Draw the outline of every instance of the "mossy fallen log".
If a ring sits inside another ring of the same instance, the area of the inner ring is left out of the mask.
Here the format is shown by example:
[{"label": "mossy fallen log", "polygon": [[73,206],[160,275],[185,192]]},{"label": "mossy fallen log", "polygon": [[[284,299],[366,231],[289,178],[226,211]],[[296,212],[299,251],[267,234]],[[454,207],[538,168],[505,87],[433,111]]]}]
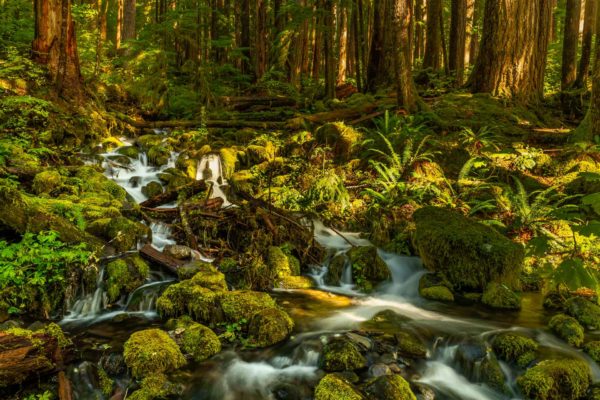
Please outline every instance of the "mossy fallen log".
[{"label": "mossy fallen log", "polygon": [[203,181],[195,181],[191,183],[165,192],[151,198],[139,204],[143,208],[155,208],[162,205],[172,202],[178,199],[180,193],[185,191],[190,196],[203,191],[207,190],[207,184]]},{"label": "mossy fallen log", "polygon": [[185,264],[185,261],[179,260],[172,257],[157,250],[147,243],[139,252],[142,257],[151,262],[162,266],[177,275],[178,268]]}]

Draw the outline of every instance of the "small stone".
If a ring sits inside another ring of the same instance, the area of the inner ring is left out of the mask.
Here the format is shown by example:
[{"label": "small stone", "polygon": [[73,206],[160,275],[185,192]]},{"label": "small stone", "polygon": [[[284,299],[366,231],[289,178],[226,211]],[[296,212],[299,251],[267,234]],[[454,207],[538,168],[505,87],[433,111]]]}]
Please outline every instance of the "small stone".
[{"label": "small stone", "polygon": [[177,259],[182,260],[189,259],[191,255],[192,249],[186,246],[182,245],[168,245],[164,247],[163,253]]},{"label": "small stone", "polygon": [[354,333],[350,332],[346,332],[346,337],[356,344],[360,346],[365,350],[370,350],[373,348],[373,344],[372,340],[364,336]]},{"label": "small stone", "polygon": [[391,375],[392,373],[391,369],[385,364],[381,363],[376,363],[378,364],[373,364],[369,369],[369,375],[373,377],[378,377],[386,375]]}]

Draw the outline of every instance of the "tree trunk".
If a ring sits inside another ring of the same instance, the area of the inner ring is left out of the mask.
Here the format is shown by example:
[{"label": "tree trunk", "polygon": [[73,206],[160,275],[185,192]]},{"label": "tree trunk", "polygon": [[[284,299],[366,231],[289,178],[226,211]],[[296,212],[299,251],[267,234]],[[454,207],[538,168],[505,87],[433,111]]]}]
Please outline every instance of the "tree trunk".
[{"label": "tree trunk", "polygon": [[124,0],[123,7],[122,34],[121,42],[126,42],[130,40],[135,40],[136,36],[136,0]]},{"label": "tree trunk", "polygon": [[254,46],[255,48],[255,68],[256,80],[259,80],[263,77],[267,70],[268,54],[268,44],[269,38],[268,32],[267,9],[267,0],[256,0],[256,34]]},{"label": "tree trunk", "polygon": [[[600,41],[598,38],[600,35],[597,35],[595,49],[595,57],[592,75],[592,93],[590,103],[590,109],[589,113],[590,127],[591,132],[590,139],[597,137],[600,137]],[[600,27],[600,7],[597,7],[596,14],[596,27]]]},{"label": "tree trunk", "polygon": [[97,31],[96,56],[95,75],[97,76],[99,73],[100,66],[103,55],[103,48],[107,38],[107,24],[108,0],[97,0]]},{"label": "tree trunk", "polygon": [[582,39],[581,58],[580,58],[575,86],[578,87],[585,87],[588,78],[590,66],[592,50],[592,45],[596,22],[596,10],[598,6],[598,0],[586,0],[584,15],[584,26]]},{"label": "tree trunk", "polygon": [[325,69],[325,82],[326,96],[329,100],[335,98],[336,74],[334,48],[334,0],[325,0],[324,4],[325,8],[323,10],[325,14],[324,19],[324,26],[325,30],[324,35]]},{"label": "tree trunk", "polygon": [[251,45],[250,40],[250,0],[241,0],[241,37],[240,37],[242,52],[243,59],[242,60],[242,72],[246,74],[252,74],[251,60],[250,49]]},{"label": "tree trunk", "polygon": [[339,18],[338,41],[339,50],[337,53],[339,57],[338,61],[337,76],[337,85],[345,84],[348,66],[348,7],[339,4]]},{"label": "tree trunk", "polygon": [[353,40],[355,60],[355,67],[354,65],[357,87],[360,93],[363,89],[362,78],[362,64],[361,62],[363,58],[362,53],[365,50],[363,45],[361,31],[359,23],[360,17],[359,15],[360,9],[358,6],[358,1],[353,5],[352,12],[352,22]]},{"label": "tree trunk", "polygon": [[391,86],[395,83],[396,75],[394,68],[394,33],[388,28],[393,26],[394,8],[393,0],[381,0],[374,10],[373,28],[370,51],[369,60],[367,67],[367,74],[366,89],[371,92],[375,92],[379,88]]},{"label": "tree trunk", "polygon": [[410,27],[412,15],[411,4],[411,0],[394,0],[393,8],[394,66],[396,81],[398,106],[405,109],[410,112],[417,111],[418,107],[417,99],[417,95],[412,76],[412,65],[411,58],[412,54],[410,33]]},{"label": "tree trunk", "polygon": [[81,78],[76,39],[74,23],[72,19],[70,10],[71,6],[70,0],[34,0],[35,24],[35,33],[32,45],[32,54],[34,61],[47,66],[51,77],[54,82],[58,95],[66,97],[79,98],[81,94]]},{"label": "tree trunk", "polygon": [[124,0],[117,0],[117,17],[116,28],[115,47],[118,52],[121,47],[123,32],[122,33],[124,10]]},{"label": "tree trunk", "polygon": [[471,85],[473,92],[481,92],[512,97],[526,103],[540,101],[543,96],[543,87],[552,16],[551,0],[532,1],[528,0],[487,0],[485,4],[483,34],[480,53],[471,78]]},{"label": "tree trunk", "polygon": [[581,10],[581,0],[567,0],[566,7],[566,12],[564,30],[564,36],[562,58],[561,88],[563,91],[568,89],[572,86],[576,79],[577,59]]},{"label": "tree trunk", "polygon": [[414,19],[416,24],[415,31],[414,61],[422,59],[424,52],[425,37],[424,22],[424,5],[423,0],[415,0]]},{"label": "tree trunk", "polygon": [[441,59],[442,35],[441,25],[442,17],[442,0],[427,0],[427,19],[426,42],[423,65],[424,68],[430,68],[437,71],[442,68]]},{"label": "tree trunk", "polygon": [[483,11],[484,3],[483,5],[483,0],[474,0],[473,11],[473,20],[471,30],[469,50],[469,65],[474,65],[479,54],[480,40],[481,18]]},{"label": "tree trunk", "polygon": [[466,39],[467,17],[467,0],[452,0],[451,15],[450,43],[449,56],[449,70],[455,75],[456,83],[458,86],[462,85],[464,76],[464,66]]}]

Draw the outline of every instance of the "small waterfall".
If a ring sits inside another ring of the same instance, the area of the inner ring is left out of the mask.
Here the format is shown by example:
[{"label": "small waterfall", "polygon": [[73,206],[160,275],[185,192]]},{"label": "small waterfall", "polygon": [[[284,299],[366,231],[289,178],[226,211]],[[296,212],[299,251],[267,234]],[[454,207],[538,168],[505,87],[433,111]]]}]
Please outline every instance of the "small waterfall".
[{"label": "small waterfall", "polygon": [[161,252],[168,245],[173,245],[177,242],[171,238],[172,234],[171,230],[168,225],[161,222],[153,222],[150,226],[152,233],[152,246]]},{"label": "small waterfall", "polygon": [[221,158],[219,154],[214,153],[210,153],[206,155],[198,162],[197,167],[196,180],[205,181],[212,184],[212,189],[211,198],[222,198],[224,202],[223,202],[222,208],[233,206],[228,200],[223,190],[228,184],[224,176]]},{"label": "small waterfall", "polygon": [[96,282],[96,287],[93,293],[84,294],[82,298],[76,301],[69,313],[63,320],[63,322],[67,322],[79,320],[87,320],[96,318],[107,306],[107,297],[104,285],[105,267],[101,265]]}]

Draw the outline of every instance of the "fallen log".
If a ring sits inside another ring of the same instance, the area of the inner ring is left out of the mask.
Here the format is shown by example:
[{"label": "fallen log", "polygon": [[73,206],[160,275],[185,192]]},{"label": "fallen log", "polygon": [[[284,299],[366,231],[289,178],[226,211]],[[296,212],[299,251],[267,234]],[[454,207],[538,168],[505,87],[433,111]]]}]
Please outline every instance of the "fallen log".
[{"label": "fallen log", "polygon": [[296,100],[292,98],[283,96],[266,96],[262,97],[250,96],[226,96],[220,98],[221,103],[225,106],[233,109],[237,111],[242,111],[250,108],[254,106],[266,106],[270,108],[277,107],[295,107],[297,104]]},{"label": "fallen log", "polygon": [[[213,198],[193,204],[187,203],[183,205],[185,211],[194,211],[194,215],[202,215],[211,218],[222,218],[215,212],[221,208],[224,201],[220,198]],[[179,213],[178,208],[163,208],[141,207],[141,210],[146,214],[154,218],[174,219],[178,217]],[[196,210],[202,210],[197,212]]]},{"label": "fallen log", "polygon": [[9,331],[0,331],[0,387],[5,387],[22,383],[28,379],[51,373],[57,371],[57,356],[62,359],[61,351],[58,345],[57,338],[44,332],[34,332],[30,334],[24,334],[12,333]]},{"label": "fallen log", "polygon": [[180,192],[184,191],[190,195],[190,196],[206,190],[207,190],[207,184],[203,181],[195,181],[191,183],[160,194],[149,199],[139,204],[143,208],[154,208],[177,200]]},{"label": "fallen log", "polygon": [[130,117],[125,117],[122,115],[118,115],[118,117],[128,124],[139,129],[153,129],[176,128],[194,128],[203,126],[209,128],[243,128],[266,129],[283,129],[285,126],[285,122],[281,121],[258,121],[236,120],[178,120],[156,121],[142,121],[134,119]]},{"label": "fallen log", "polygon": [[165,254],[157,250],[149,244],[146,244],[139,252],[142,257],[151,262],[160,265],[164,267],[175,274],[177,274],[177,269],[187,262],[180,260],[176,259]]}]

